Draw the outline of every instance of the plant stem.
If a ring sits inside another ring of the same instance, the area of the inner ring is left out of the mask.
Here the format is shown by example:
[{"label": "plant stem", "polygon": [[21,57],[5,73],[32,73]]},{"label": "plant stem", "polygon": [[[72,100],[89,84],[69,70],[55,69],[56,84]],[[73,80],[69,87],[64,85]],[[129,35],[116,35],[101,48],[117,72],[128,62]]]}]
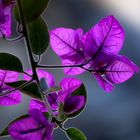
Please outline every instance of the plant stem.
[{"label": "plant stem", "polygon": [[33,53],[32,55],[32,50],[30,46],[30,42],[27,29],[27,24],[25,22],[25,18],[23,12],[22,5],[21,4],[21,0],[17,0],[18,8],[20,14],[22,26],[23,26],[24,37],[25,37],[27,49],[28,51],[28,55],[30,60],[31,66],[33,73],[33,77],[37,82],[38,84],[39,82],[39,81],[36,71],[36,64],[34,60]]},{"label": "plant stem", "polygon": [[[29,36],[28,35],[27,24],[25,22],[25,18],[23,12],[21,1],[22,0],[17,0],[18,9],[20,14],[21,19],[21,23],[23,27],[23,33],[25,38],[26,44],[27,49],[30,62],[32,71],[33,73],[33,78],[37,83],[40,90],[40,84],[39,86],[40,82],[36,71],[37,66],[36,61],[35,63],[34,58],[33,56],[31,47],[30,42]],[[45,99],[45,97],[41,91],[40,92],[41,96],[43,101],[44,101],[45,104],[48,109],[49,114],[53,115],[52,114],[52,112],[49,104],[47,99]]]},{"label": "plant stem", "polygon": [[56,123],[59,127],[59,128],[65,132],[66,130],[63,125],[63,122],[59,122],[54,116],[52,119],[52,121],[56,122]]},{"label": "plant stem", "polygon": [[51,107],[46,97],[47,95],[46,96],[40,87],[39,88],[40,92],[42,96],[43,101],[44,100],[46,108],[47,108],[49,113],[51,116],[51,118],[49,118],[51,122],[51,120],[52,116],[53,118],[53,113],[51,109]]},{"label": "plant stem", "polygon": [[66,68],[74,68],[78,67],[83,69],[89,72],[99,72],[96,70],[91,70],[87,68],[85,68],[83,64],[78,64],[80,65],[76,64],[78,65],[37,65],[38,68],[47,69],[53,69]]},{"label": "plant stem", "polygon": [[83,67],[80,65],[63,65],[65,66],[61,65],[37,65],[38,68],[45,68],[52,69],[65,68],[78,67]]}]

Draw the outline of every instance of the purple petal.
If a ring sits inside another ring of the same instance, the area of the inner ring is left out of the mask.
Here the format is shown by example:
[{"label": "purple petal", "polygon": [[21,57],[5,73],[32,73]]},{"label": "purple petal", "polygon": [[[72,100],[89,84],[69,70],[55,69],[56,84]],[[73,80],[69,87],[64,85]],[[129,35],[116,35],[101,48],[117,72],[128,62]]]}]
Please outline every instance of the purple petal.
[{"label": "purple petal", "polygon": [[76,95],[71,95],[73,92],[74,91],[81,85],[81,81],[73,78],[65,78],[61,80],[60,85],[60,86],[62,90],[60,91],[58,97],[59,95],[58,99],[60,103],[61,101],[64,105],[64,109],[65,113],[70,114],[71,114],[78,111],[84,107],[86,100],[84,96]]},{"label": "purple petal", "polygon": [[[55,86],[54,79],[53,75],[49,73],[46,71],[41,70],[37,70],[37,72],[39,79],[44,78],[45,78],[49,88],[52,87],[54,87]],[[24,74],[23,77],[23,79],[28,81],[29,80],[31,79],[28,75]],[[31,75],[32,75],[32,71],[30,70],[26,70],[27,73]]]},{"label": "purple petal", "polygon": [[[55,53],[62,58],[67,58],[69,56],[77,54],[82,55],[82,51],[83,47],[80,41],[80,39],[82,36],[81,32],[80,34],[79,31],[80,30],[76,30],[65,28],[59,28],[52,30],[50,33],[50,40],[51,46]],[[82,48],[80,51],[80,47],[82,47]]]},{"label": "purple petal", "polygon": [[40,110],[36,109],[33,109],[29,111],[30,116],[40,124],[45,125],[43,126],[47,126],[49,123],[45,116]]},{"label": "purple petal", "polygon": [[[64,74],[69,75],[77,75],[82,73],[85,72],[85,69],[78,67],[67,67],[69,68],[64,68]],[[72,66],[79,64],[82,64],[83,62],[83,60],[78,60],[78,58],[73,60],[69,59],[62,59],[62,65],[65,66],[69,66],[67,65]],[[88,69],[90,66],[89,62],[88,64],[84,65],[84,68]]]},{"label": "purple petal", "polygon": [[45,136],[46,138],[46,140],[51,140],[52,138],[52,133],[54,126],[54,124],[48,121],[44,114],[39,110],[37,109],[32,109],[34,110],[30,110],[29,112],[32,118],[34,118],[34,120],[35,120],[40,124],[44,125],[46,129],[45,134],[44,138]]},{"label": "purple petal", "polygon": [[[39,111],[46,112],[48,110],[45,106],[45,104],[41,101],[33,99],[31,99],[29,107],[29,110],[36,109],[41,110]],[[53,94],[49,94],[48,97],[48,102],[49,102],[52,109],[52,110],[56,110],[58,108],[57,103],[57,94],[55,93],[51,93]]]},{"label": "purple petal", "polygon": [[92,60],[91,64],[92,62],[91,68],[92,66],[93,70],[101,70],[105,67],[110,63],[112,63],[114,59],[114,55],[109,54],[111,55],[109,55],[105,53],[101,52],[100,53],[94,60]]},{"label": "purple petal", "polygon": [[45,127],[41,125],[31,117],[27,117],[29,118],[24,118],[14,122],[9,126],[8,131],[12,138],[14,138],[16,140],[41,140],[45,129]]},{"label": "purple petal", "polygon": [[106,71],[106,76],[108,80],[115,84],[118,84],[124,82],[129,79],[133,76],[135,72],[138,72],[138,67],[131,61],[127,58],[123,56],[118,56],[106,69],[107,73]]},{"label": "purple petal", "polygon": [[18,73],[13,71],[1,70],[0,71],[0,88],[4,83],[8,83],[17,81],[18,77]]},{"label": "purple petal", "polygon": [[[2,97],[0,97],[0,105],[4,106],[8,106],[15,105],[21,103],[21,96],[19,92],[20,91],[14,91],[14,92],[9,94]],[[13,88],[9,89],[12,90],[12,89]]]},{"label": "purple petal", "polygon": [[[14,82],[18,80],[18,74],[17,72],[2,70],[0,70],[0,92],[4,92],[12,90],[12,88],[7,86],[5,83],[7,83]],[[19,91],[15,91],[2,97],[0,97],[0,105],[7,106],[9,106],[17,104],[21,102],[21,97]]]},{"label": "purple petal", "polygon": [[56,110],[58,107],[57,100],[58,96],[56,92],[52,93],[50,93],[47,98],[50,105],[52,109],[52,110]]},{"label": "purple petal", "polygon": [[106,92],[111,92],[113,90],[114,86],[111,82],[106,79],[107,78],[98,74],[93,74],[97,81],[100,87]]},{"label": "purple petal", "polygon": [[45,106],[43,102],[37,100],[31,99],[29,107],[29,110],[37,109],[41,111],[42,112],[47,112],[47,108]]},{"label": "purple petal", "polygon": [[0,8],[0,36],[2,37],[4,34],[7,38],[8,37],[11,35],[11,27],[12,13],[13,4],[12,3],[4,4],[1,2],[0,5],[2,8]]},{"label": "purple petal", "polygon": [[[62,65],[72,65],[83,64],[86,60],[85,56],[84,55],[84,47],[81,40],[82,40],[83,31],[82,29],[72,30],[74,29],[62,28],[58,28],[53,30],[50,32],[50,42],[51,46],[54,51],[62,60]],[[73,68],[68,68],[64,69],[64,73],[66,74],[73,75],[80,74],[86,70],[80,69],[82,68],[77,68],[71,67]],[[75,70],[77,69],[77,71]]]},{"label": "purple petal", "polygon": [[84,96],[70,96],[65,98],[64,107],[64,112],[67,114],[71,114],[78,111],[83,108],[85,104],[85,100]]},{"label": "purple petal", "polygon": [[41,139],[46,140],[52,140],[52,133],[54,125],[53,123],[49,122],[48,121],[46,117],[45,117],[43,113],[36,109],[32,110],[30,110],[30,116],[27,116],[20,119],[11,123],[8,129],[9,134],[16,140],[43,140]]},{"label": "purple petal", "polygon": [[85,51],[87,52],[87,56],[89,54],[91,56],[99,54],[101,51],[105,53],[112,54],[117,54],[120,50],[122,47],[124,39],[124,33],[123,29],[120,25],[118,21],[112,16],[108,16],[99,21],[99,23],[94,26],[89,32],[87,36],[87,39],[85,43]]},{"label": "purple petal", "polygon": [[81,84],[81,81],[77,79],[73,78],[63,78],[60,83],[61,91],[59,93],[59,100],[63,103],[67,95],[68,95],[78,88]]}]

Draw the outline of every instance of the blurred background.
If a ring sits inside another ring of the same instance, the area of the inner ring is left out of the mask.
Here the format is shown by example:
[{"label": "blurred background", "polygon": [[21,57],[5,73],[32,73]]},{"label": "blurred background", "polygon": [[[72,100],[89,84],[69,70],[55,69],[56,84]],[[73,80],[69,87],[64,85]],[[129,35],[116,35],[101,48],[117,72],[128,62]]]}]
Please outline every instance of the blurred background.
[{"label": "blurred background", "polygon": [[[79,76],[75,76],[83,81],[86,86],[88,95],[88,100],[87,105],[84,111],[81,115],[74,119],[70,120],[66,123],[66,127],[70,126],[74,126],[82,130],[86,135],[89,140],[140,140],[140,78],[140,74],[135,75],[133,78],[122,84],[116,86],[112,93],[106,94],[98,85],[94,78],[89,74],[89,73],[85,73]],[[83,28],[85,32],[98,22],[101,18],[111,14],[115,16],[119,20],[125,31],[125,40],[121,54],[128,56],[132,60],[140,67],[140,38],[140,10],[139,6],[140,4],[140,0],[51,0],[49,7],[47,11],[44,15],[48,25],[49,29],[60,27],[79,28],[79,27]],[[8,107],[4,107],[0,106],[0,130],[12,119],[22,114],[27,113],[29,100],[29,97],[23,95],[22,101],[23,102],[19,105]],[[0,52],[8,52],[13,54],[20,58],[24,65],[24,69],[29,68],[28,58],[27,58],[25,46],[23,40],[17,43],[0,40]],[[57,56],[53,53],[51,49],[49,48],[42,58],[42,64],[60,64],[60,61]],[[61,78],[64,76],[62,70],[47,70],[55,76],[56,82],[58,84]],[[59,131],[61,130],[55,130],[54,135],[54,140],[67,140],[64,134]],[[13,33],[16,28],[15,20],[13,23]],[[9,138],[5,138],[1,140],[12,140]],[[14,32],[12,36],[15,36]]]}]

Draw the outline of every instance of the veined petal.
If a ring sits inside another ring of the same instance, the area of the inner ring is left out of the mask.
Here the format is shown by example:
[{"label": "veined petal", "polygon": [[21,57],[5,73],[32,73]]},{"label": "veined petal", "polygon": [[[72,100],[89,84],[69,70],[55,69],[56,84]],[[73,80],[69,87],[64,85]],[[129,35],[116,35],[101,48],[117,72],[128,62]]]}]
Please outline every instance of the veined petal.
[{"label": "veined petal", "polygon": [[114,86],[111,82],[106,79],[107,78],[103,76],[98,74],[93,74],[97,81],[100,87],[106,92],[111,92],[113,90]]},{"label": "veined petal", "polygon": [[[17,81],[18,77],[18,73],[16,72],[4,70],[0,70],[0,92],[4,92],[12,90],[12,88],[7,86],[5,83],[8,83]],[[21,99],[21,95],[20,95],[19,91],[15,91],[2,97],[0,97],[0,105],[7,106],[15,105],[16,104],[20,103]]]},{"label": "veined petal", "polygon": [[[15,91],[2,97],[0,97],[0,105],[5,106],[9,106],[19,104],[21,101],[21,96],[19,92],[20,91]],[[8,91],[11,90],[13,89],[8,87]]]},{"label": "veined petal", "polygon": [[30,110],[29,114],[30,114],[29,116],[27,115],[14,121],[11,123],[10,124],[8,128],[8,131],[12,138],[14,138],[16,140],[52,140],[52,134],[54,126],[54,124],[48,121],[44,114],[38,110],[36,109],[32,110]]},{"label": "veined petal", "polygon": [[[84,53],[84,47],[82,41],[83,30],[81,29],[77,29],[75,30],[67,28],[58,28],[51,31],[50,32],[50,43],[52,48],[57,55],[60,56],[60,57],[62,61],[62,65],[66,66],[67,65],[72,65],[83,64],[86,60]],[[83,73],[85,70],[80,68],[74,67],[70,67],[72,68],[64,68],[64,73],[70,75],[75,75]]]},{"label": "veined petal", "polygon": [[[77,75],[82,73],[85,72],[85,69],[78,67],[67,67],[65,68],[64,69],[64,74],[69,75]],[[79,65],[83,63],[83,59],[82,61],[80,60],[78,60],[78,58],[74,60],[70,59],[62,59],[62,65],[65,66],[70,66]],[[90,67],[90,63],[87,64],[83,66],[83,67],[87,69]]]},{"label": "veined petal", "polygon": [[[44,112],[48,111],[48,110],[43,102],[38,100],[32,99],[31,99],[29,107],[29,110],[36,109],[41,110],[39,111]],[[57,105],[57,94],[56,93],[52,93],[48,95],[48,98],[47,98],[52,110],[57,110],[58,106]]]},{"label": "veined petal", "polygon": [[37,109],[41,111],[42,112],[47,112],[47,108],[45,107],[44,103],[38,100],[31,99],[30,102],[29,106],[29,110]]},{"label": "veined petal", "polygon": [[89,32],[87,36],[87,40],[85,42],[85,51],[87,51],[87,56],[89,52],[90,57],[91,55],[96,57],[100,52],[102,52],[110,54],[117,54],[120,50],[122,47],[124,40],[124,33],[123,29],[117,20],[113,16],[109,16],[100,20]]},{"label": "veined petal", "polygon": [[64,101],[67,95],[71,93],[75,90],[81,85],[81,81],[77,79],[73,78],[63,78],[60,82],[61,91],[59,93],[60,97],[59,95],[59,98],[61,102],[65,102]]},{"label": "veined petal", "polygon": [[106,76],[109,81],[111,81],[111,83],[118,84],[124,82],[129,79],[133,76],[135,72],[138,72],[138,68],[134,63],[124,56],[120,56],[116,57],[116,58],[111,64],[110,63],[106,69]]},{"label": "veined petal", "polygon": [[41,125],[31,117],[26,117],[14,122],[11,124],[10,125],[8,129],[8,131],[12,138],[14,138],[16,140],[41,140],[44,133],[45,127]]},{"label": "veined petal", "polygon": [[61,102],[64,106],[63,111],[64,109],[64,111],[67,115],[72,116],[76,113],[80,111],[84,108],[86,102],[86,98],[85,91],[80,90],[76,92],[76,96],[74,91],[76,91],[81,85],[81,84],[80,80],[79,80],[72,78],[65,78],[61,80],[60,85],[60,86],[62,89],[59,93],[58,98],[59,102]]},{"label": "veined petal", "polygon": [[8,83],[13,82],[17,81],[18,77],[18,73],[13,71],[1,70],[0,71],[0,86],[1,86],[5,83],[6,83],[10,82]]},{"label": "veined petal", "polygon": [[42,126],[47,126],[49,123],[46,117],[45,116],[40,110],[36,109],[33,109],[29,111],[30,116],[40,124],[44,125]]},{"label": "veined petal", "polygon": [[80,110],[80,109],[84,107],[86,101],[85,100],[84,96],[69,96],[71,95],[67,96],[65,99],[64,106],[64,112],[67,114],[71,114],[75,112]]},{"label": "veined petal", "polygon": [[[80,39],[82,36],[82,34],[78,31],[80,30],[75,30],[67,28],[58,28],[56,29],[55,29],[51,31],[50,32],[50,40],[51,46],[55,53],[62,58],[66,58],[72,55],[79,54],[79,55],[83,55],[82,52],[83,47],[80,41]],[[82,47],[81,49],[80,48],[81,47]]]},{"label": "veined petal", "polygon": [[34,110],[30,110],[29,113],[33,119],[37,121],[41,126],[41,123],[43,127],[44,125],[46,130],[45,129],[45,133],[44,136],[43,136],[45,140],[52,140],[52,133],[54,126],[54,124],[48,121],[44,114],[39,110],[37,109],[32,109]]}]

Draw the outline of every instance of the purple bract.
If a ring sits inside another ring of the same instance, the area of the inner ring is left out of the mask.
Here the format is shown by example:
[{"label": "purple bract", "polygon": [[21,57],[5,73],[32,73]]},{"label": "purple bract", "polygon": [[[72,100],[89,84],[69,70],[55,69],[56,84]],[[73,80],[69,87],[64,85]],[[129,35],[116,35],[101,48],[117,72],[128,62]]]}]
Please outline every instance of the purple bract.
[{"label": "purple bract", "polygon": [[138,68],[134,63],[124,56],[117,55],[119,54],[117,53],[121,50],[124,40],[124,33],[123,29],[117,20],[112,15],[106,17],[102,19],[93,27],[87,32],[83,35],[83,33],[82,29],[75,29],[77,30],[62,28],[58,28],[51,31],[50,32],[50,40],[51,46],[55,53],[60,57],[62,61],[62,65],[66,66],[67,65],[72,65],[74,66],[71,68],[64,68],[64,73],[70,75],[75,75],[80,74],[85,71],[85,68],[92,73],[97,80],[100,86],[107,92],[109,92],[113,90],[114,84],[118,84],[124,82],[133,76],[135,72],[138,72]]},{"label": "purple bract", "polygon": [[10,124],[9,128],[8,126],[8,131],[12,138],[14,138],[16,140],[50,140],[54,139],[52,137],[52,133],[54,126],[54,124],[48,121],[46,117],[45,117],[43,113],[36,109],[32,109],[34,110],[30,110],[29,114],[31,115],[22,118]]},{"label": "purple bract", "polygon": [[[17,72],[2,70],[0,70],[0,93],[6,92],[11,90],[13,89],[5,84],[6,83],[14,82],[18,80],[18,74]],[[15,91],[13,92],[8,94],[2,97],[0,97],[0,105],[7,106],[8,106],[20,103],[21,99],[21,97],[19,91]]]},{"label": "purple bract", "polygon": [[3,2],[3,0],[0,0],[0,36],[3,37],[4,36],[9,37],[11,34],[11,26],[12,14],[12,10],[15,3],[14,0],[6,1]]}]

